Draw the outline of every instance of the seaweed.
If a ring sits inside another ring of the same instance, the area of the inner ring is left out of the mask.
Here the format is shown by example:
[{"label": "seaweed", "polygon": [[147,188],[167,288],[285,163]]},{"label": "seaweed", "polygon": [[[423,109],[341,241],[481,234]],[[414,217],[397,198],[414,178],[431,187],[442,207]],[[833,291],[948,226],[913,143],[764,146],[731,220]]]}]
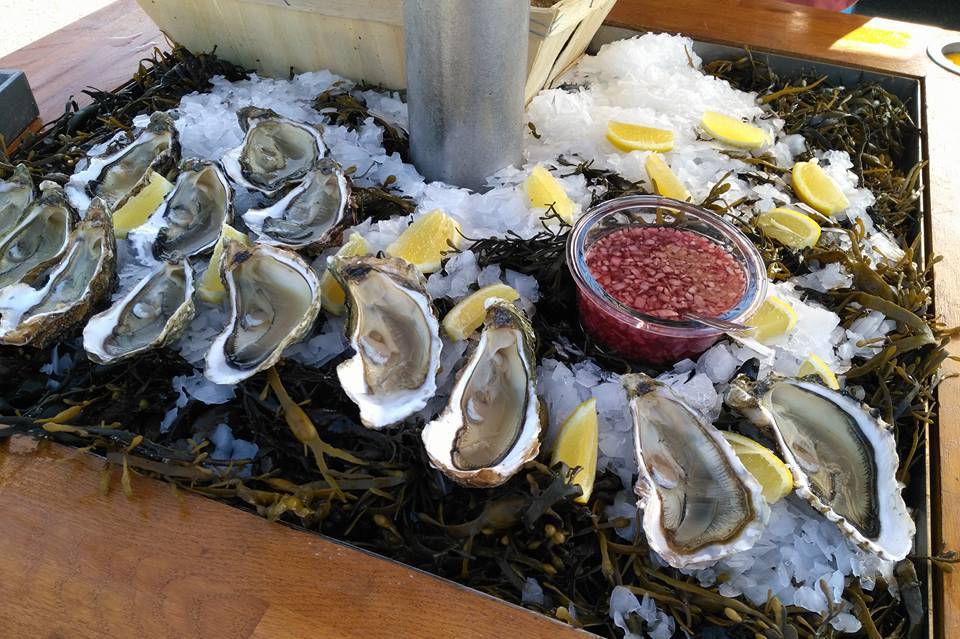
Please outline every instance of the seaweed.
[{"label": "seaweed", "polygon": [[[0,438],[29,435],[95,451],[122,469],[121,484],[129,491],[131,472],[165,479],[180,489],[219,499],[271,519],[289,521],[609,637],[619,636],[608,614],[609,593],[618,585],[652,598],[690,635],[782,638],[834,636],[829,622],[839,609],[818,616],[773,599],[757,607],[653,562],[642,534],[627,542],[615,534],[631,522],[605,513],[621,489],[619,477],[602,472],[587,505],[575,504],[570,469],[533,462],[501,487],[480,490],[459,487],[431,468],[420,443],[417,426],[376,432],[360,425],[356,408],[339,389],[335,360],[315,369],[289,360],[240,384],[234,401],[216,407],[190,401],[166,432],[158,426],[176,395],[169,380],[193,369],[171,352],[161,352],[107,367],[87,362],[75,332],[47,350],[0,348]],[[872,264],[858,249],[863,229],[836,229],[837,243],[792,253],[769,241],[750,225],[728,215],[760,248],[772,279],[787,279],[813,262],[841,262],[855,275],[855,288],[818,295],[817,299],[840,315],[846,327],[871,308],[897,320],[897,330],[882,342],[876,356],[857,360],[852,374],[870,402],[894,426],[901,458],[900,479],[909,483],[919,474],[925,437],[935,423],[936,390],[948,340],[955,334],[931,312],[932,259],[923,259],[917,191],[920,167],[903,168],[904,151],[917,129],[901,102],[878,86],[834,87],[819,77],[779,78],[748,52],[740,59],[710,63],[706,69],[745,90],[756,90],[764,104],[817,147],[849,150],[861,179],[878,195],[873,213],[900,242],[905,255],[892,263]],[[0,157],[0,178],[23,161],[36,177],[63,181],[88,148],[131,126],[133,116],[175,106],[186,92],[206,90],[214,74],[239,79],[245,71],[210,54],[196,54],[176,46],[143,61],[135,77],[115,91],[88,90],[89,107],[70,100],[62,116],[25,141],[11,157]],[[540,337],[539,356],[576,362],[588,357],[619,373],[638,367],[600,350],[580,328],[564,249],[569,227],[548,213],[540,233],[526,240],[515,236],[467,241],[481,264],[496,264],[536,277],[545,292],[533,321]],[[896,601],[881,585],[868,594],[854,581],[845,592],[868,636],[909,637],[923,622],[923,591],[909,559],[897,568],[904,597]],[[341,85],[318,97],[315,105],[333,123],[356,129],[373,117],[359,92]],[[595,194],[594,202],[650,189],[578,158],[559,158],[566,171],[582,174]],[[411,212],[414,203],[393,191],[389,179],[377,188],[356,189],[358,219],[375,219]],[[259,445],[257,459],[226,462],[210,459],[208,435],[222,421],[230,424],[235,435]],[[726,199],[729,186],[722,178],[700,204],[725,216],[743,203]],[[747,158],[755,171],[746,178],[758,181],[783,179],[771,157]],[[391,127],[385,139],[392,151],[404,155],[407,142],[401,130]],[[543,587],[542,601],[523,601],[524,586],[531,577]],[[949,569],[956,556],[945,552],[933,564]],[[627,623],[641,632],[643,621],[633,616]],[[67,355],[71,364],[50,366]]]}]

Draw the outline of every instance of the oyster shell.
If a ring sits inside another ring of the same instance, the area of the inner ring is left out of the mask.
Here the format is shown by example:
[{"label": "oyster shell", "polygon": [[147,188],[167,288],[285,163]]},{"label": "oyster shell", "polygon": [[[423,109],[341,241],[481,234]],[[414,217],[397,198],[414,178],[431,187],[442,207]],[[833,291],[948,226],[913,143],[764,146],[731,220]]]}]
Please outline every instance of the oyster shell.
[{"label": "oyster shell", "polygon": [[15,167],[13,175],[6,181],[0,182],[0,238],[13,230],[23,218],[34,199],[34,185],[28,169],[25,164],[20,164]]},{"label": "oyster shell", "polygon": [[32,204],[16,227],[0,239],[0,289],[18,282],[30,283],[34,277],[61,258],[67,249],[71,232],[77,220],[77,214],[67,201],[62,188],[53,182],[46,181],[41,183],[41,197]]},{"label": "oyster shell", "polygon": [[494,300],[488,305],[484,328],[477,346],[459,373],[446,408],[438,418],[424,426],[421,437],[432,465],[459,484],[489,488],[504,483],[539,452],[542,426],[539,401],[536,392],[535,336],[527,319],[509,302]]},{"label": "oyster shell", "polygon": [[233,214],[233,190],[222,171],[216,163],[189,158],[182,163],[174,187],[144,225],[129,233],[129,238],[141,261],[161,260],[174,261],[200,254],[213,248],[220,236],[224,223],[231,223]]},{"label": "oyster shell", "polygon": [[337,367],[337,372],[343,390],[359,407],[361,420],[367,427],[379,429],[399,422],[425,407],[428,401],[436,392],[436,380],[442,344],[439,334],[439,323],[426,290],[424,278],[412,265],[398,258],[359,257],[343,258],[334,256],[328,259],[328,269],[345,290],[348,310],[347,337],[357,354]]},{"label": "oyster shell", "polygon": [[770,513],[759,484],[745,468],[730,445],[716,428],[681,400],[665,385],[643,374],[625,375],[623,380],[634,421],[634,433],[639,475],[635,488],[643,514],[643,527],[650,547],[671,565],[678,568],[707,566],[722,558],[750,549],[762,534]]},{"label": "oyster shell", "polygon": [[240,110],[237,115],[241,127],[245,132],[245,138],[241,145],[225,154],[222,160],[225,170],[232,180],[248,189],[260,191],[268,195],[274,195],[287,185],[300,181],[327,152],[319,130],[309,125],[284,118],[271,110],[248,105]]},{"label": "oyster shell", "polygon": [[858,546],[888,560],[902,560],[911,550],[915,527],[901,494],[903,486],[895,479],[899,464],[894,437],[889,428],[872,410],[855,399],[808,379],[799,380],[773,376],[761,382],[754,382],[742,375],[733,381],[726,397],[727,404],[743,414],[776,441],[785,462],[793,474],[796,493],[833,523]]},{"label": "oyster shell", "polygon": [[174,263],[165,263],[148,275],[130,291],[106,310],[92,317],[88,322],[83,332],[84,348],[92,361],[102,364],[113,363],[156,348],[160,348],[177,339],[195,315],[194,292],[194,275],[189,259]]},{"label": "oyster shell", "polygon": [[98,197],[102,198],[110,210],[114,210],[129,193],[134,190],[153,163],[168,160],[179,161],[180,149],[178,135],[173,119],[166,113],[156,112],[151,115],[149,124],[137,137],[117,150],[113,146],[104,154],[91,158],[85,168],[75,173],[70,179],[66,191],[71,203],[80,211],[84,211],[90,203],[91,198]]},{"label": "oyster shell", "polygon": [[248,210],[243,217],[249,228],[255,232],[261,242],[297,249],[319,249],[330,243],[346,217],[350,201],[350,189],[349,180],[337,164],[328,160],[321,160],[320,165],[306,174],[302,181],[275,203],[265,208]]},{"label": "oyster shell", "polygon": [[38,288],[22,282],[0,289],[0,343],[19,346],[31,344],[42,348],[83,320],[92,307],[108,296],[115,280],[115,244],[110,217],[102,200],[98,198],[91,203],[86,217],[71,234],[69,246],[62,260],[51,269],[44,285]]},{"label": "oyster shell", "polygon": [[206,377],[215,383],[234,384],[274,365],[279,359],[287,346],[299,340],[311,329],[320,309],[321,302],[319,277],[299,255],[281,248],[260,244],[249,247],[235,241],[227,240],[220,266],[222,279],[229,299],[229,319],[226,327],[215,339],[206,355]]}]

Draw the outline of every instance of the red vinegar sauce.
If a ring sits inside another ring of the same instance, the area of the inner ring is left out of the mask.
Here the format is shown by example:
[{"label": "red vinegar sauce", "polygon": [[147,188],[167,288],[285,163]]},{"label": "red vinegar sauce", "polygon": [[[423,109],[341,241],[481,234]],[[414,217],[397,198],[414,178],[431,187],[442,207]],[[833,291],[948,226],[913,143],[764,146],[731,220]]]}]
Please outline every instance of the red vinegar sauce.
[{"label": "red vinegar sauce", "polygon": [[585,254],[587,268],[602,288],[613,297],[630,308],[649,315],[670,320],[680,320],[686,311],[710,317],[718,316],[732,308],[742,299],[746,289],[746,275],[742,266],[723,246],[697,233],[668,227],[638,226],[619,229],[596,241]]}]

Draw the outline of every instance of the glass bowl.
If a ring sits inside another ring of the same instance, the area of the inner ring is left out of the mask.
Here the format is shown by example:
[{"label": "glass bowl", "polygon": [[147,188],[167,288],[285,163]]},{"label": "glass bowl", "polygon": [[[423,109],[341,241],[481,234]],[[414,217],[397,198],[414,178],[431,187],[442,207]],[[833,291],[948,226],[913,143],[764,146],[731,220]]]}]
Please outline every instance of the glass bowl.
[{"label": "glass bowl", "polygon": [[762,257],[752,242],[732,225],[714,213],[691,204],[657,196],[642,195],[618,198],[604,203],[586,212],[575,224],[568,237],[566,249],[568,267],[576,284],[578,304],[582,326],[603,348],[629,359],[655,364],[669,364],[698,355],[715,343],[725,332],[694,320],[666,319],[643,313],[627,306],[612,296],[601,286],[587,267],[586,254],[595,243],[615,231],[628,227],[645,226],[668,227],[695,233],[723,247],[742,267],[745,280],[744,292],[737,303],[716,318],[741,324],[755,313],[765,298],[768,280]]}]

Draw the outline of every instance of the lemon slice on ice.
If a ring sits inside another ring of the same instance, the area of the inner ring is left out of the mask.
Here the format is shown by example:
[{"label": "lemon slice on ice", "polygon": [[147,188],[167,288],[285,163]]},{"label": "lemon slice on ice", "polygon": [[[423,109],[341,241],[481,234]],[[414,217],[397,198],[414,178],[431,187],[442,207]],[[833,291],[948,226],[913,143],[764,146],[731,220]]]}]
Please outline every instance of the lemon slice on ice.
[{"label": "lemon slice on ice", "polygon": [[[336,316],[341,315],[344,309],[345,299],[345,292],[330,272],[326,270],[321,277],[320,287],[322,308],[327,312]],[[368,245],[364,237],[358,233],[354,232],[350,236],[347,242],[335,254],[340,257],[353,257],[365,255],[369,252]]]},{"label": "lemon slice on ice", "polygon": [[849,205],[849,201],[835,181],[817,164],[812,162],[797,162],[792,169],[792,184],[797,195],[803,202],[825,215],[831,216],[846,209]]},{"label": "lemon slice on ice", "polygon": [[520,298],[519,294],[514,288],[502,283],[496,283],[480,289],[464,298],[459,302],[447,313],[442,322],[443,329],[449,337],[455,340],[464,340],[480,327],[486,315],[486,304],[488,300],[497,298],[512,302]]},{"label": "lemon slice on ice", "polygon": [[246,235],[225,223],[220,238],[214,248],[208,268],[204,273],[197,288],[197,293],[202,300],[212,304],[219,304],[226,293],[220,277],[220,262],[222,257],[224,244],[227,239],[238,241],[249,246],[249,241]]},{"label": "lemon slice on ice", "polygon": [[532,207],[546,209],[552,206],[561,219],[568,224],[573,224],[574,204],[567,194],[559,181],[542,165],[536,165],[523,185]]},{"label": "lemon slice on ice", "polygon": [[645,162],[645,168],[653,184],[656,193],[663,196],[683,201],[689,200],[691,196],[683,183],[671,169],[660,153],[650,153]]},{"label": "lemon slice on ice", "polygon": [[118,209],[112,215],[115,236],[118,240],[126,238],[129,231],[144,224],[149,216],[159,207],[168,193],[175,187],[175,186],[158,173],[151,171],[148,180],[140,191],[131,197]]},{"label": "lemon slice on ice", "polygon": [[721,433],[731,445],[740,460],[761,486],[764,499],[771,504],[775,503],[789,494],[794,488],[793,478],[789,469],[780,458],[775,455],[771,450],[751,439],[735,433],[725,431]]},{"label": "lemon slice on ice", "polygon": [[385,251],[390,255],[401,258],[414,265],[423,273],[431,273],[440,270],[443,254],[459,246],[461,238],[459,223],[440,209],[429,212],[415,220]]},{"label": "lemon slice on ice", "polygon": [[574,500],[579,503],[587,503],[592,492],[596,473],[598,450],[598,420],[596,408],[596,399],[592,398],[578,405],[562,424],[552,455],[552,465],[563,461],[569,468],[579,467],[580,469],[573,477],[572,483],[580,486],[583,494]]},{"label": "lemon slice on ice", "polygon": [[606,137],[614,146],[623,151],[628,152],[637,150],[665,152],[672,150],[674,143],[674,136],[673,131],[639,125],[614,121],[610,121],[608,124]]},{"label": "lemon slice on ice", "polygon": [[817,375],[830,388],[834,390],[839,390],[840,386],[837,377],[824,360],[815,354],[811,354],[801,365],[798,374],[799,378],[811,375]]},{"label": "lemon slice on ice", "polygon": [[821,233],[821,226],[809,216],[803,213],[787,208],[775,208],[758,216],[755,223],[758,228],[767,236],[790,248],[796,249],[814,246],[817,242]]},{"label": "lemon slice on ice", "polygon": [[789,303],[779,297],[771,296],[765,300],[755,315],[745,323],[755,329],[753,337],[758,341],[762,343],[790,332],[796,325],[798,318],[796,313]]},{"label": "lemon slice on ice", "polygon": [[716,140],[731,146],[747,149],[758,149],[769,142],[769,135],[760,128],[727,115],[711,111],[707,111],[702,114],[701,126],[704,131]]}]

